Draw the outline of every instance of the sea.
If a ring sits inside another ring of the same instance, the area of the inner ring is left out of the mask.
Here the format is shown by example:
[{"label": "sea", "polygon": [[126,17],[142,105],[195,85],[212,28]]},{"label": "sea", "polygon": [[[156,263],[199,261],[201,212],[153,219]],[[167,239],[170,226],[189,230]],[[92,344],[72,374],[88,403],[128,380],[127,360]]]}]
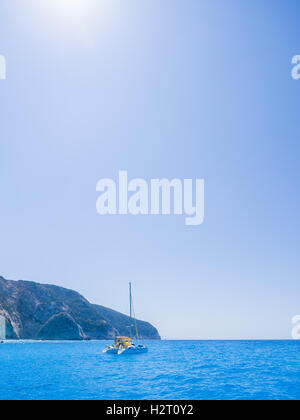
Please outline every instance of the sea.
[{"label": "sea", "polygon": [[153,341],[145,342],[149,348],[148,354],[132,355],[110,355],[101,353],[107,343],[100,341],[85,342],[6,342],[0,345],[0,400],[171,400],[298,400],[300,396],[300,341]]}]

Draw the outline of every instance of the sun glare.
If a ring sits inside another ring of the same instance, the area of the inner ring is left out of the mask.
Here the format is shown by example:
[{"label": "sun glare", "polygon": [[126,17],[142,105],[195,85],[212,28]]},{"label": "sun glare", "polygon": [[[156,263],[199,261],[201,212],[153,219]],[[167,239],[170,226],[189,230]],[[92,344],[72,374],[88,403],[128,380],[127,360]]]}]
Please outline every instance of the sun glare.
[{"label": "sun glare", "polygon": [[60,38],[65,39],[72,39],[81,41],[92,47],[94,44],[94,34],[95,28],[103,30],[110,24],[113,11],[110,0],[32,0],[37,18],[46,31],[55,31]]},{"label": "sun glare", "polygon": [[97,0],[42,0],[42,4],[45,12],[50,15],[56,15],[60,18],[62,18],[65,20],[81,20],[86,18],[93,13],[97,6]]},{"label": "sun glare", "polygon": [[90,0],[56,0],[61,10],[61,12],[67,16],[72,16],[79,17],[86,14],[91,12],[91,7],[93,2]]}]

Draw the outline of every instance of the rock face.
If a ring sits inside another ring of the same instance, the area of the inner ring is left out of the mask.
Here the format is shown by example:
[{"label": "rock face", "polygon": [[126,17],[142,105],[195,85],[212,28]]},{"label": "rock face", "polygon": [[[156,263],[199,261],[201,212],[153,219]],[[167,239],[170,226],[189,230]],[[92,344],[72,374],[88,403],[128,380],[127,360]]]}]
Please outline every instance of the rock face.
[{"label": "rock face", "polygon": [[71,316],[65,313],[61,313],[50,318],[38,333],[37,338],[43,340],[83,340],[87,338],[83,332],[82,329]]},{"label": "rock face", "polygon": [[[13,339],[71,340],[102,339],[112,339],[117,335],[129,335],[129,329],[130,321],[128,316],[104,307],[91,304],[82,296],[74,291],[55,286],[23,281],[13,282],[0,277],[0,315],[6,319],[6,339]],[[140,336],[144,339],[160,339],[158,332],[151,324],[141,321],[137,321]]]}]

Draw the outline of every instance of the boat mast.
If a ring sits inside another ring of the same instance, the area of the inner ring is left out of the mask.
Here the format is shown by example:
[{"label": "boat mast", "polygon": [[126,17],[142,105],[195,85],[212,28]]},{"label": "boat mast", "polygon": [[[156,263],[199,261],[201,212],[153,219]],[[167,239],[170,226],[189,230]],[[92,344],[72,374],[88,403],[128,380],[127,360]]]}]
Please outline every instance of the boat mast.
[{"label": "boat mast", "polygon": [[130,338],[132,338],[132,285],[130,281],[129,285],[129,289],[130,301]]}]

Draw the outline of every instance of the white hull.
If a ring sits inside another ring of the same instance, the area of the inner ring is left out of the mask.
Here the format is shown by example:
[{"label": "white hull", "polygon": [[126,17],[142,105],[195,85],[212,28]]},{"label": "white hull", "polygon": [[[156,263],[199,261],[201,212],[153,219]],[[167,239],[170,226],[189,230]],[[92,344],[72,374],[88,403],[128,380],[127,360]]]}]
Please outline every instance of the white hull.
[{"label": "white hull", "polygon": [[109,348],[104,350],[104,353],[111,354],[120,355],[143,354],[148,352],[148,348],[144,346],[139,346],[141,347],[131,347],[124,349]]}]

